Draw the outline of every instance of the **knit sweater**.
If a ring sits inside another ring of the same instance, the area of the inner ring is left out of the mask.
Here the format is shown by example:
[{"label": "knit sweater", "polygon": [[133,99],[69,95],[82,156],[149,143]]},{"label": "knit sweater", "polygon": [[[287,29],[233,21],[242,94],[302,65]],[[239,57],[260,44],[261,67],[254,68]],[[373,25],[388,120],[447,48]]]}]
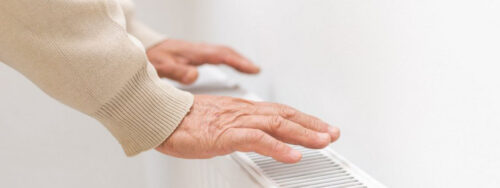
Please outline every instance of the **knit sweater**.
[{"label": "knit sweater", "polygon": [[164,38],[136,21],[131,14],[131,3],[114,0],[50,0],[44,1],[22,0],[3,0],[0,4],[0,60],[23,74],[47,94],[61,102],[100,121],[120,143],[128,157],[160,145],[171,134],[191,108],[194,97],[189,93],[179,90],[160,80],[154,68],[148,61],[144,47],[152,45]]}]

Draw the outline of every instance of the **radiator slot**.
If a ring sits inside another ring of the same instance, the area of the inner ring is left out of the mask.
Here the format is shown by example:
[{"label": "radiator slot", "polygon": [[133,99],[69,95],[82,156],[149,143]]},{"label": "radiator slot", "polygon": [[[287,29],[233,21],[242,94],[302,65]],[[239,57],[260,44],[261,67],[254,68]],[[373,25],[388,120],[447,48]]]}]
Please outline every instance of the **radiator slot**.
[{"label": "radiator slot", "polygon": [[232,156],[252,177],[264,187],[303,188],[301,187],[316,188],[322,187],[335,188],[347,188],[384,187],[384,186],[350,163],[341,157],[332,150],[328,148],[320,150],[315,150],[297,146],[291,146],[295,149],[298,150],[303,154],[303,158],[299,163],[291,164],[280,163],[269,157],[262,156],[256,153],[235,153]]}]

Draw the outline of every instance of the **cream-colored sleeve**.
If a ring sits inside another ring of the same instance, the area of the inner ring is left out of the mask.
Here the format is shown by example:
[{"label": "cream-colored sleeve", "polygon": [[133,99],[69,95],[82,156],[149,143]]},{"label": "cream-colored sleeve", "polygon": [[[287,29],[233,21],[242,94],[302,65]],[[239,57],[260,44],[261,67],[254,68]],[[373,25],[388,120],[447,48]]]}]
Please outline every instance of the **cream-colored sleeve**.
[{"label": "cream-colored sleeve", "polygon": [[160,145],[175,129],[189,110],[193,101],[193,96],[161,81],[147,59],[143,47],[136,38],[128,34],[125,28],[125,20],[121,6],[117,0],[52,0],[44,1],[22,0],[3,0],[0,4],[0,60],[22,73],[50,96],[98,120],[109,130],[122,146],[127,155],[131,156]]},{"label": "cream-colored sleeve", "polygon": [[155,45],[156,44],[160,43],[162,41],[166,40],[166,36],[162,35],[146,25],[136,18],[134,9],[134,5],[132,1],[133,0],[119,0],[120,3],[124,12],[126,20],[126,27],[128,32],[138,38],[145,47],[146,49]]}]

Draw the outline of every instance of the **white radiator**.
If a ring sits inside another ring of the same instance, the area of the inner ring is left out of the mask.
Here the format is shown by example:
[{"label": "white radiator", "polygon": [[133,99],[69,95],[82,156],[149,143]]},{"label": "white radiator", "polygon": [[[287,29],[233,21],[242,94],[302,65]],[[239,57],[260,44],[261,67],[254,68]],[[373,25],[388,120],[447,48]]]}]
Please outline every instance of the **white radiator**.
[{"label": "white radiator", "polygon": [[298,150],[303,154],[303,158],[299,163],[293,164],[285,164],[274,161],[272,158],[259,155],[255,153],[237,153],[232,156],[258,183],[264,187],[275,187],[292,188],[309,187],[313,188],[318,187],[347,188],[383,187],[382,185],[350,163],[343,159],[337,154],[329,148],[318,150],[307,149],[302,147],[295,146],[294,148]]},{"label": "white radiator", "polygon": [[[301,187],[360,188],[376,188],[384,186],[345,159],[328,147],[320,150],[314,150],[296,146],[292,146],[303,154],[302,160],[294,164],[285,164],[275,161],[271,158],[252,153],[245,153],[237,152],[230,155],[204,160],[186,160],[169,157],[156,153],[149,153],[148,164],[152,183],[150,187],[181,187],[230,188],[235,187],[242,188],[265,187],[282,187],[286,188]],[[201,69],[200,79],[195,85],[187,87],[179,86],[184,89],[196,93],[224,95],[259,101],[259,97],[242,89],[235,83],[231,83],[222,72],[214,68],[205,67]]]}]

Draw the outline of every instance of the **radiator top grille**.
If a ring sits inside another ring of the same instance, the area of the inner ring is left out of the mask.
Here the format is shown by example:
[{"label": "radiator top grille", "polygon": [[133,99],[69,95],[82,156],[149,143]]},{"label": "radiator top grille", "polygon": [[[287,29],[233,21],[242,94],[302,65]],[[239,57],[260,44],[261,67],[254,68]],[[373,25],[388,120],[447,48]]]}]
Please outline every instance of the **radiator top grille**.
[{"label": "radiator top grille", "polygon": [[359,169],[353,169],[349,163],[340,158],[336,157],[334,153],[328,152],[328,150],[312,150],[297,146],[293,146],[294,149],[298,150],[304,155],[300,162],[293,164],[286,164],[278,162],[271,158],[254,153],[240,153],[238,157],[240,162],[247,163],[243,165],[260,183],[266,187],[300,188],[304,187],[313,188],[319,187],[338,188],[355,188],[378,187],[380,186],[368,186],[364,173],[358,173]]}]

